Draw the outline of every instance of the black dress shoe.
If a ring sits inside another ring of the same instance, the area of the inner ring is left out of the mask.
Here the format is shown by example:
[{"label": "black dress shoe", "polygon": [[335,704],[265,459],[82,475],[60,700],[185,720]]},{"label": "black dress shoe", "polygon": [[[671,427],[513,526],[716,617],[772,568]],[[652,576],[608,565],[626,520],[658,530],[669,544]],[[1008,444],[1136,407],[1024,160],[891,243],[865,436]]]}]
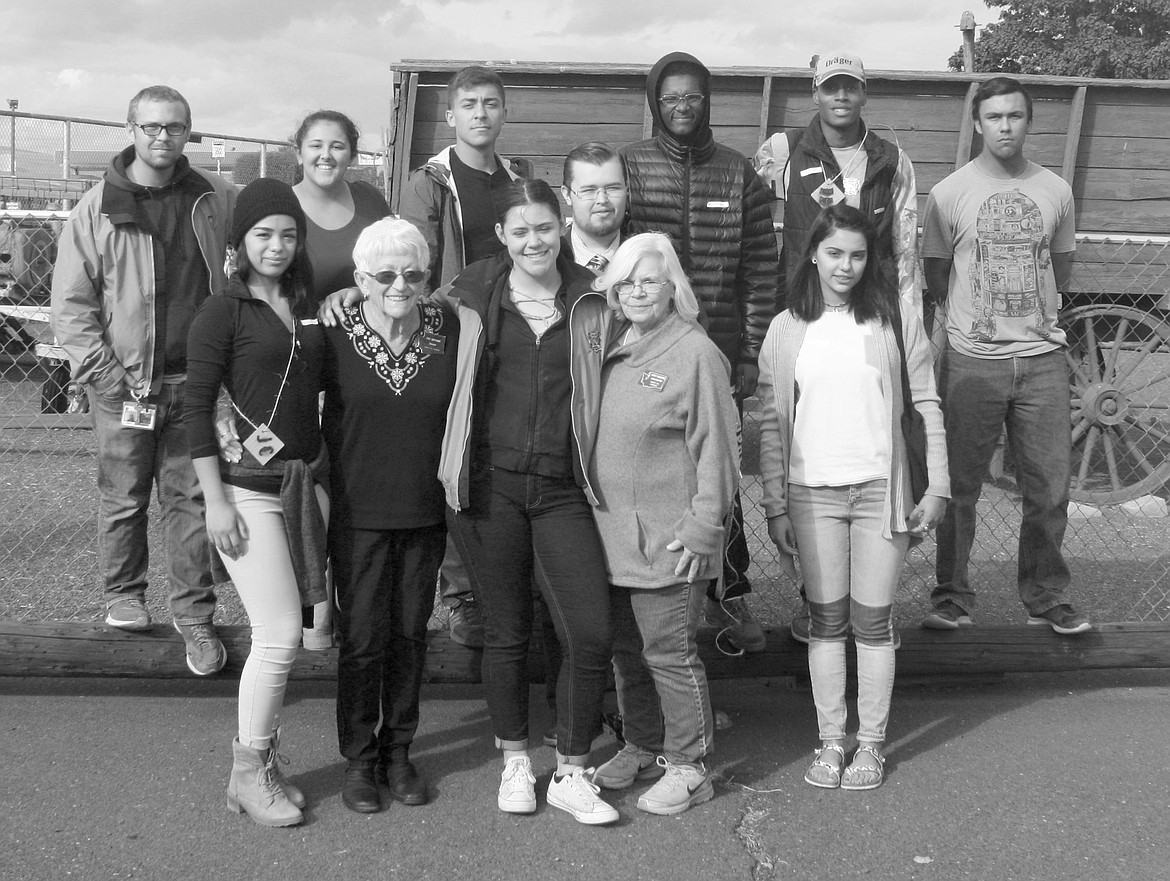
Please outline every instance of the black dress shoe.
[{"label": "black dress shoe", "polygon": [[373,764],[365,765],[351,762],[346,768],[342,791],[343,802],[348,809],[360,813],[374,813],[382,810],[382,801],[375,777],[375,769]]},{"label": "black dress shoe", "polygon": [[406,761],[392,763],[386,766],[386,778],[391,797],[407,805],[422,805],[428,802],[426,782],[419,774],[411,762]]}]

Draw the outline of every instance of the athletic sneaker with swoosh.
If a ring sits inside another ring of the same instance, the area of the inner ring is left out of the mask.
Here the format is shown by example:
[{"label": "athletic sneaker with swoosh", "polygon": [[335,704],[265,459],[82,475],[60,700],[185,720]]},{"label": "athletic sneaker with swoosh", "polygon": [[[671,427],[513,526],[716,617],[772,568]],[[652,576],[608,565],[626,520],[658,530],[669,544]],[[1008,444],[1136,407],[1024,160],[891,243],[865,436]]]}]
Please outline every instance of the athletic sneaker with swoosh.
[{"label": "athletic sneaker with swoosh", "polygon": [[640,810],[659,815],[675,815],[685,811],[690,807],[713,799],[714,791],[710,773],[701,762],[692,764],[672,764],[660,755],[656,762],[665,769],[665,775],[638,799],[637,806]]}]

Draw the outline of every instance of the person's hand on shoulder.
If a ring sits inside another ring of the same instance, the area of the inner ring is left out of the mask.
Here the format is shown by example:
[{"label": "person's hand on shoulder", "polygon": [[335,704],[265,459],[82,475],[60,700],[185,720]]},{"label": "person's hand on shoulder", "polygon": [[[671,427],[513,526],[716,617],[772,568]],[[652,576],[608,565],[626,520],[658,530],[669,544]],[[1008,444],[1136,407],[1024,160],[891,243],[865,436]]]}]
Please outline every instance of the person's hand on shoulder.
[{"label": "person's hand on shoulder", "polygon": [[355,286],[331,293],[325,297],[318,309],[318,319],[323,326],[330,327],[339,326],[344,318],[344,309],[353,306],[365,299],[360,289]]}]

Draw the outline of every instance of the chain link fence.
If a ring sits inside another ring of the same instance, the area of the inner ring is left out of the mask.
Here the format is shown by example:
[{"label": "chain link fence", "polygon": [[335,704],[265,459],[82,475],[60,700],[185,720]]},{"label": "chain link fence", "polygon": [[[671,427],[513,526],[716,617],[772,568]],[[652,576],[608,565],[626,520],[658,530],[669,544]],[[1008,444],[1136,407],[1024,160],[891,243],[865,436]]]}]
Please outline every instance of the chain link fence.
[{"label": "chain link fence", "polygon": [[[0,208],[31,210],[68,210],[90,186],[100,180],[112,156],[130,145],[125,123],[23,113],[0,110]],[[293,184],[300,176],[294,150],[287,140],[252,138],[214,134],[196,130],[192,132],[184,153],[193,166],[220,174],[240,187],[260,177],[273,177]],[[383,154],[370,151],[359,151],[358,160],[346,175],[353,180],[364,180],[385,191]]]},{"label": "chain link fence", "polygon": [[[1170,518],[1166,517],[1167,481],[1170,477],[1170,330],[1164,309],[1170,286],[1170,240],[1165,238],[1081,236],[1065,319],[1068,331],[1074,442],[1071,517],[1064,547],[1074,577],[1072,600],[1098,621],[1170,621]],[[103,612],[95,543],[97,506],[92,438],[85,414],[70,413],[68,370],[48,328],[48,298],[57,237],[67,213],[60,211],[0,210],[0,482],[0,620],[94,620]],[[1021,623],[1026,617],[1015,591],[1020,498],[1009,457],[997,457],[978,507],[980,524],[972,557],[972,581],[980,602],[975,616],[980,623]],[[798,603],[798,587],[779,571],[760,505],[758,401],[751,399],[746,406],[743,499],[751,563],[752,608],[766,624],[786,624]],[[895,607],[898,626],[913,626],[928,610],[933,577],[933,539],[911,551]],[[164,556],[157,505],[152,513],[150,606],[166,616]],[[222,591],[219,617],[225,624],[245,621],[233,591]]]}]

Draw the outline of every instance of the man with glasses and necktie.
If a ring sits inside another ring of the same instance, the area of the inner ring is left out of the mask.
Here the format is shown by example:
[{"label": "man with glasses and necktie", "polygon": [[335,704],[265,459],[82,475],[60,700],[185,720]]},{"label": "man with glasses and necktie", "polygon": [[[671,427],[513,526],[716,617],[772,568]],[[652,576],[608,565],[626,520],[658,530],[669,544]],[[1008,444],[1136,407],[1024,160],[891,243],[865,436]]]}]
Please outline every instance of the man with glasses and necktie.
[{"label": "man with glasses and necktie", "polygon": [[152,486],[156,482],[166,528],[170,609],[175,627],[184,639],[188,669],[201,677],[218,672],[226,663],[226,652],[211,623],[215,605],[203,497],[191,461],[183,419],[189,326],[199,304],[225,288],[224,261],[236,190],[217,175],[191,166],[183,152],[191,131],[190,107],[181,94],[166,85],[143,89],[129,104],[127,128],[133,143],[113,158],[102,180],[85,194],[67,221],[60,237],[52,287],[53,326],[56,338],[70,359],[72,379],[86,388],[97,450],[100,505],[98,529],[99,562],[104,583],[105,624],[130,631],[147,631],[152,623],[145,601],[148,565],[147,522]]},{"label": "man with glasses and necktie", "polygon": [[599,275],[605,270],[621,242],[621,227],[626,215],[627,192],[621,160],[616,150],[607,144],[599,142],[589,142],[572,149],[565,159],[562,193],[571,215],[570,229],[563,238],[562,248],[574,261]]},{"label": "man with glasses and necktie", "polygon": [[[655,137],[621,148],[628,189],[628,235],[656,231],[670,235],[701,308],[700,319],[711,339],[731,363],[733,391],[742,409],[742,400],[754,394],[758,375],[757,356],[776,307],[778,257],[768,194],[747,157],[715,141],[710,127],[711,109],[710,71],[687,53],[670,53],[655,63],[646,80],[646,95],[657,129]],[[724,561],[722,602],[714,580],[708,592],[707,621],[724,628],[731,641],[742,651],[757,652],[766,648],[766,636],[742,597],[752,589],[746,575],[750,558],[743,530],[742,510],[737,492],[732,526]]]}]

